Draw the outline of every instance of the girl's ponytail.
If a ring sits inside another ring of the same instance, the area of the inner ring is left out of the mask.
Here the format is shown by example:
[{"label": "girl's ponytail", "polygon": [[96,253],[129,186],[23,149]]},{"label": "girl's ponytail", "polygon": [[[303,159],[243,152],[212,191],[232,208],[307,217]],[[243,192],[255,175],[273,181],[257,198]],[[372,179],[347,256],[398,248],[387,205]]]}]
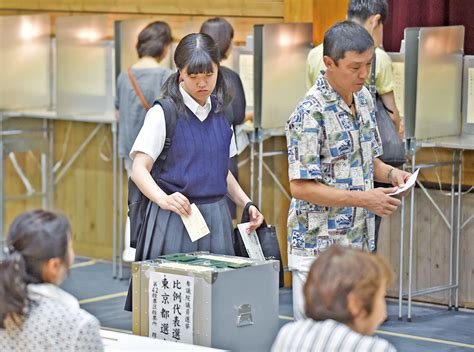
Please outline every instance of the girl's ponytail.
[{"label": "girl's ponytail", "polygon": [[25,281],[27,276],[26,271],[26,267],[24,259],[21,253],[15,250],[13,250],[6,258],[0,261],[0,328],[5,328],[12,323],[17,325],[21,324],[21,320],[25,312],[28,305],[28,301],[26,285]]}]

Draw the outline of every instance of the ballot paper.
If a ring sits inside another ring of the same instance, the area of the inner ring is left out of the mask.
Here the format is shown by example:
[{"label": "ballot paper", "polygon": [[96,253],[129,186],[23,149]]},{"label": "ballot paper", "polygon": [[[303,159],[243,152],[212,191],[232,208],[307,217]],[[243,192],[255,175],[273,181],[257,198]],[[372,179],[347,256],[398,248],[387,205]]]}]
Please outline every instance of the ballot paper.
[{"label": "ballot paper", "polygon": [[237,225],[238,228],[248,254],[250,258],[264,261],[265,259],[257,234],[255,230],[247,234],[247,230],[250,224],[251,223],[242,223]]},{"label": "ballot paper", "polygon": [[191,214],[187,216],[180,216],[188,233],[192,242],[194,242],[199,239],[209,234],[210,231],[201,213],[194,202],[191,206]]},{"label": "ballot paper", "polygon": [[394,192],[387,195],[391,195],[389,196],[397,195],[406,191],[413,187],[415,185],[416,181],[419,171],[419,169],[417,169],[410,177],[407,181],[403,187],[399,187],[396,192]]},{"label": "ballot paper", "polygon": [[251,264],[251,260],[243,258],[226,256],[211,255],[207,255],[203,254],[205,255],[197,255],[197,258],[201,259],[205,259],[223,262],[240,265],[241,264]]},{"label": "ballot paper", "polygon": [[187,272],[204,272],[211,271],[214,269],[213,268],[195,265],[191,265],[182,263],[172,262],[165,262],[160,264],[160,267],[174,269],[183,270]]}]

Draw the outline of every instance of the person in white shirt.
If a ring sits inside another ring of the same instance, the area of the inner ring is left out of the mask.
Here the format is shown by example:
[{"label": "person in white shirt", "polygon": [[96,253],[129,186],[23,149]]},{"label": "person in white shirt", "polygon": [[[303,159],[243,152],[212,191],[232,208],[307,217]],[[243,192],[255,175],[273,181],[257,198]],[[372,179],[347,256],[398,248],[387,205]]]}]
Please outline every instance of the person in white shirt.
[{"label": "person in white shirt", "polygon": [[[153,259],[166,254],[205,251],[218,254],[234,255],[232,221],[226,199],[226,194],[240,207],[244,208],[249,203],[250,232],[262,224],[264,218],[245,193],[229,170],[229,159],[236,154],[234,135],[226,115],[226,108],[232,99],[232,88],[221,71],[219,50],[212,37],[201,33],[192,33],[181,39],[175,51],[174,58],[177,70],[166,82],[163,88],[164,98],[171,100],[176,112],[176,126],[172,135],[168,137],[163,106],[158,102],[148,111],[143,125],[131,150],[130,157],[133,161],[131,178],[141,192],[151,201],[147,209],[146,219],[138,234],[131,233],[137,238],[135,261]],[[196,241],[192,241],[181,218],[192,215],[191,206],[193,202],[204,219],[210,233]],[[151,173],[155,163],[163,150],[166,138],[171,138],[170,145],[161,169],[156,176]],[[131,287],[125,308],[131,311]]]},{"label": "person in white shirt", "polygon": [[65,278],[74,259],[70,226],[66,217],[52,212],[41,210],[34,210],[22,214],[15,219],[10,228],[7,241],[8,251],[6,258],[0,261],[0,350],[4,352],[36,352],[43,351],[56,352],[103,351],[103,345],[100,336],[100,325],[97,319],[79,307],[78,300],[58,287]]},{"label": "person in white shirt", "polygon": [[312,265],[304,288],[306,319],[287,324],[282,327],[272,348],[272,352],[334,352],[338,351],[351,352],[392,352],[397,351],[388,341],[372,336],[377,328],[387,317],[385,300],[386,288],[394,280],[394,274],[389,265],[383,257],[356,249],[334,245],[322,253]]}]

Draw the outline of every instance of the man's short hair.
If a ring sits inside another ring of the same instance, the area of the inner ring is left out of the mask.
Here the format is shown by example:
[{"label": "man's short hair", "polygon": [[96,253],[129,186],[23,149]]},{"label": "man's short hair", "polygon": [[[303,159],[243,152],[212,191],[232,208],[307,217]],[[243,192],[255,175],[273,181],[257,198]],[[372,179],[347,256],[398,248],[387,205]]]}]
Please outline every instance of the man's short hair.
[{"label": "man's short hair", "polygon": [[381,17],[379,22],[384,23],[388,16],[388,7],[387,0],[350,0],[347,12],[347,16],[348,20],[353,20],[355,19],[362,24],[366,22],[369,17],[379,14]]},{"label": "man's short hair", "polygon": [[323,55],[329,57],[337,64],[340,59],[344,58],[346,52],[353,51],[360,54],[375,46],[373,39],[366,29],[359,24],[349,21],[343,21],[335,24],[326,31],[323,44]]},{"label": "man's short hair", "polygon": [[310,318],[319,321],[330,319],[346,324],[351,323],[354,318],[348,310],[347,299],[349,293],[354,294],[360,301],[367,314],[371,314],[376,294],[382,284],[390,285],[394,278],[394,272],[384,258],[376,254],[372,254],[356,249],[337,246],[331,246],[318,257],[311,267],[304,289],[306,315]]}]

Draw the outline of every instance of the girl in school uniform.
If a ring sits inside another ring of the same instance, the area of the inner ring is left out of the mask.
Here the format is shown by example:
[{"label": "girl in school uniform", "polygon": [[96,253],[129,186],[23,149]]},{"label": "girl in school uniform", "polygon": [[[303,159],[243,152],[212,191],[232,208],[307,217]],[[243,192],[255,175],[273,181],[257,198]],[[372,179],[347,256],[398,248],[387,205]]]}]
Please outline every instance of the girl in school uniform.
[{"label": "girl in school uniform", "polygon": [[[166,82],[163,88],[163,95],[172,99],[177,109],[176,127],[163,169],[155,180],[150,173],[153,165],[163,149],[166,136],[166,129],[163,109],[158,103],[148,111],[142,128],[132,148],[130,156],[133,160],[131,178],[144,195],[153,202],[148,212],[145,234],[138,240],[136,260],[143,260],[155,258],[160,255],[180,252],[207,251],[212,253],[233,255],[232,231],[233,227],[229,210],[225,197],[227,193],[238,206],[243,207],[251,201],[229,171],[229,158],[235,155],[236,151],[232,129],[223,112],[225,106],[232,100],[232,89],[225,76],[221,74],[219,50],[211,37],[205,34],[192,33],[184,37],[177,46],[174,57],[177,70]],[[210,234],[194,242],[191,241],[181,217],[191,215],[191,203],[196,204],[210,230]],[[256,229],[263,221],[263,216],[255,206],[250,206],[249,211],[251,222],[250,230]]]},{"label": "girl in school uniform", "polygon": [[[253,118],[253,112],[246,112],[246,100],[242,82],[238,74],[229,68],[221,65],[220,70],[232,87],[233,93],[230,105],[232,112],[231,116],[226,116],[233,128],[235,134],[237,134],[236,128],[249,119]],[[201,25],[200,32],[209,35],[215,42],[219,49],[221,63],[228,58],[232,50],[232,43],[234,36],[234,30],[231,24],[224,18],[220,17],[216,17],[207,20]],[[238,181],[238,156],[236,155],[230,159],[229,165],[229,169]],[[233,220],[237,218],[236,206],[228,197],[227,199]]]}]

